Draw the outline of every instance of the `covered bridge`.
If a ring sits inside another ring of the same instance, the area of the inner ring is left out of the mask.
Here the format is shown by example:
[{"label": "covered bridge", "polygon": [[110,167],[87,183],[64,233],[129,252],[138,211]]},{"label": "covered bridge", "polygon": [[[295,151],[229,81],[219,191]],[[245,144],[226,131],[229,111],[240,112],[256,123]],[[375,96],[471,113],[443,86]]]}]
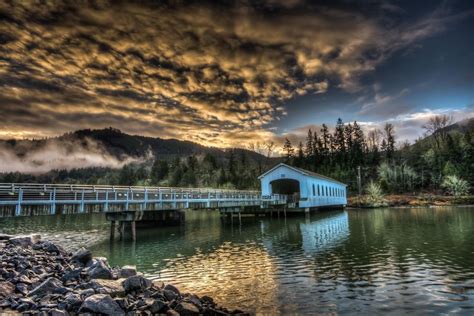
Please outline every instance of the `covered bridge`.
[{"label": "covered bridge", "polygon": [[347,203],[346,188],[345,184],[331,178],[303,169],[280,163],[260,176],[262,196],[270,196],[273,194],[281,194],[288,195],[290,202],[294,203],[295,207],[302,208],[313,208],[327,206],[345,206]]}]

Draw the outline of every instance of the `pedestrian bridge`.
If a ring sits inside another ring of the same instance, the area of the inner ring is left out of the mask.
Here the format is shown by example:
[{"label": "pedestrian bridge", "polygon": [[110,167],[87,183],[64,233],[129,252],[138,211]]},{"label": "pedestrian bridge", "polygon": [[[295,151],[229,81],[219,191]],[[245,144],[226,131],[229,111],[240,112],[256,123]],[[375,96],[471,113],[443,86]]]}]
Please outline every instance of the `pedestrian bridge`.
[{"label": "pedestrian bridge", "polygon": [[189,209],[219,209],[245,207],[254,207],[265,208],[273,206],[284,206],[287,202],[287,195],[275,194],[268,196],[262,196],[260,191],[238,190],[229,190],[205,188],[184,188],[162,187],[128,186],[84,185],[52,184],[8,183],[0,183],[0,217],[45,215],[99,212],[146,211]]}]

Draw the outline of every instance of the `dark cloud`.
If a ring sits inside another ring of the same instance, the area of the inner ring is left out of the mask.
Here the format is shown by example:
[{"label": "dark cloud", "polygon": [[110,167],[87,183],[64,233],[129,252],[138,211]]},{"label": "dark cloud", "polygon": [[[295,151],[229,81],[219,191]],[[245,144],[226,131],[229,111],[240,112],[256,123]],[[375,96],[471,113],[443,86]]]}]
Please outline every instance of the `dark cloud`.
[{"label": "dark cloud", "polygon": [[117,126],[126,131],[149,135],[191,140],[218,146],[243,145],[241,141],[274,138],[273,132],[264,128],[271,122],[285,116],[284,102],[297,96],[312,93],[324,93],[330,86],[356,92],[360,87],[359,77],[371,71],[392,53],[443,29],[444,24],[450,21],[439,11],[410,23],[395,23],[392,15],[401,13],[396,7],[387,3],[370,5],[370,12],[377,12],[377,17],[358,5],[353,10],[345,1],[329,7],[298,0],[286,1],[269,0],[256,2],[225,1],[212,5],[207,2],[146,2],[86,1],[0,2],[0,76],[1,94],[0,113],[6,123],[0,128],[0,136],[52,135],[78,128],[89,127]]}]

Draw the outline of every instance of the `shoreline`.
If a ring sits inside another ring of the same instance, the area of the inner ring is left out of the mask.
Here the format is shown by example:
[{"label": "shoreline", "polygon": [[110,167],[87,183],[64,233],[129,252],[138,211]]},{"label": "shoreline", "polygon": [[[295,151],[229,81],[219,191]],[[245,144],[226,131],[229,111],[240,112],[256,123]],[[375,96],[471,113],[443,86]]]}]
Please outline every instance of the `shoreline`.
[{"label": "shoreline", "polygon": [[458,197],[430,194],[393,194],[391,195],[386,195],[375,205],[368,202],[367,195],[362,195],[359,202],[358,196],[353,196],[348,199],[347,209],[351,209],[386,208],[421,208],[426,207],[430,208],[455,206],[460,207],[467,207],[474,206],[474,195]]},{"label": "shoreline", "polygon": [[137,272],[135,266],[111,267],[105,257],[93,257],[89,250],[82,248],[74,252],[68,252],[58,245],[46,240],[42,240],[39,234],[25,235],[12,235],[0,234],[0,313],[40,315],[75,315],[83,313],[113,315],[153,315],[157,314],[173,316],[182,315],[250,315],[240,310],[231,310],[218,306],[211,297],[182,293],[173,285],[145,278],[141,273]]}]

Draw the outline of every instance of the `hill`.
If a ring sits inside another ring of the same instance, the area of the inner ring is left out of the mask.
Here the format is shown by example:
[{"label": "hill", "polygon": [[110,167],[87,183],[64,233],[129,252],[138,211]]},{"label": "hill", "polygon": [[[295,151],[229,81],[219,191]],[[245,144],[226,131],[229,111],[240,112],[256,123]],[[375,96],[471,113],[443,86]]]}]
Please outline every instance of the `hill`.
[{"label": "hill", "polygon": [[107,128],[96,130],[86,129],[64,134],[64,135],[52,138],[25,140],[0,140],[0,172],[12,172],[16,171],[28,173],[46,172],[53,169],[68,169],[90,167],[105,167],[118,168],[130,162],[142,162],[151,158],[161,159],[170,161],[177,157],[187,157],[193,155],[203,155],[210,154],[217,159],[227,159],[231,150],[236,155],[244,154],[253,161],[260,162],[267,158],[255,152],[244,149],[223,149],[208,147],[188,141],[182,141],[174,139],[166,139],[127,134],[115,128]]}]

